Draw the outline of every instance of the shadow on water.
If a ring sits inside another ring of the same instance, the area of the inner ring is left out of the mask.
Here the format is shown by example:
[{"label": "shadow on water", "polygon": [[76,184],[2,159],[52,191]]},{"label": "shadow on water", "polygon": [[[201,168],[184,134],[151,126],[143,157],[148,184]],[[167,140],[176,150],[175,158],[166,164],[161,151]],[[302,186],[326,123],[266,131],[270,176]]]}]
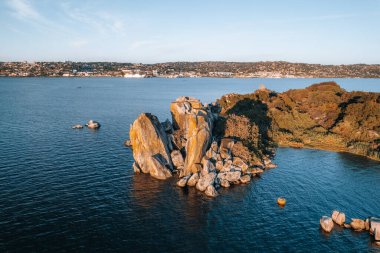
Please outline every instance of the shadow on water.
[{"label": "shadow on water", "polygon": [[373,160],[369,158],[362,156],[345,152],[338,152],[338,156],[344,165],[350,165],[350,166],[354,165],[359,167],[363,169],[373,169],[374,171],[378,171],[380,174],[380,170],[379,161]]}]

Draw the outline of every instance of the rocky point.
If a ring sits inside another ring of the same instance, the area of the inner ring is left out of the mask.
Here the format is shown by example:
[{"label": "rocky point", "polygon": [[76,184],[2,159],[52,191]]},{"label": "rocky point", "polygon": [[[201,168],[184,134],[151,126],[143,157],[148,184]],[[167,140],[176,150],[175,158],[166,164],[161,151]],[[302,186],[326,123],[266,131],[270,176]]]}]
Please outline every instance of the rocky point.
[{"label": "rocky point", "polygon": [[[268,169],[277,167],[271,161],[277,146],[304,147],[342,151],[363,155],[375,159],[380,159],[380,93],[358,92],[347,92],[334,82],[313,84],[305,89],[293,90],[278,94],[263,87],[251,94],[228,94],[211,104],[203,105],[200,100],[190,97],[180,97],[170,104],[171,119],[160,123],[157,117],[148,113],[143,113],[135,120],[130,129],[130,140],[128,144],[133,150],[134,163],[133,167],[136,172],[149,173],[157,179],[165,179],[177,172],[179,179],[177,185],[181,187],[193,187],[211,197],[218,196],[218,187],[229,187],[235,184],[245,184],[250,182],[252,177],[257,175]],[[344,224],[344,217],[337,212],[333,218],[335,222]],[[320,223],[329,225],[330,220],[324,220]]]}]

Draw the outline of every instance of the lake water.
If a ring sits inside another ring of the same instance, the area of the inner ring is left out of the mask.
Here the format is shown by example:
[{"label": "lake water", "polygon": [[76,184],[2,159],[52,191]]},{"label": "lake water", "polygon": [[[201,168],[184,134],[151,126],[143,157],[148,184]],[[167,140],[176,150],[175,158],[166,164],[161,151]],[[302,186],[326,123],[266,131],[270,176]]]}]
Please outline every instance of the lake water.
[{"label": "lake water", "polygon": [[[380,216],[380,163],[366,158],[348,154],[314,150],[278,149],[275,162],[279,165],[277,169],[269,170],[249,184],[220,190],[220,197],[209,199],[193,189],[185,190],[175,187],[175,180],[158,181],[146,175],[134,175],[131,167],[133,158],[130,150],[123,147],[123,141],[128,138],[129,126],[140,112],[153,112],[161,121],[170,116],[169,103],[180,95],[195,96],[205,102],[211,102],[225,93],[248,93],[254,91],[262,83],[272,90],[282,91],[292,88],[302,88],[324,79],[187,79],[59,78],[0,78],[0,252],[238,252],[369,252],[380,252],[380,247],[375,247],[367,232],[360,233],[336,228],[329,236],[319,229],[319,218],[323,215],[329,215],[334,208],[344,211],[349,218],[356,217]],[[380,79],[334,79],[347,90],[360,90],[380,92]],[[85,122],[90,119],[98,120],[103,125],[98,131],[70,129],[72,125]],[[287,200],[286,208],[279,208],[276,203],[277,196],[285,196]]]}]

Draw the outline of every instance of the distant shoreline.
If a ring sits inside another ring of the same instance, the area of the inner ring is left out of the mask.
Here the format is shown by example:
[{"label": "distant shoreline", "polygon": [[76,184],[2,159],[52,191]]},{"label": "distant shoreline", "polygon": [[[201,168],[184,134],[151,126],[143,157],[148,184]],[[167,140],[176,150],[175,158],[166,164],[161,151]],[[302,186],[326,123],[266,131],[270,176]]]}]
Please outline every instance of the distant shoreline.
[{"label": "distant shoreline", "polygon": [[115,62],[74,62],[69,61],[65,62],[0,62],[0,76],[19,77],[115,77],[138,78],[197,78],[201,77],[232,78],[380,78],[380,64],[325,65],[317,64],[296,63],[282,62],[281,61],[271,62],[176,62],[149,64],[117,63]]},{"label": "distant shoreline", "polygon": [[219,79],[329,79],[327,78],[336,79],[380,79],[380,77],[300,77],[245,77],[211,77],[207,76],[197,77],[172,77],[174,78],[168,77],[154,77],[132,78],[127,78],[120,76],[0,76],[0,78],[8,78],[12,79],[17,78],[26,78],[24,79],[33,78],[43,78],[66,79],[72,79],[76,78],[80,79],[84,79],[89,78],[87,79],[106,78],[116,78],[133,80],[146,79],[194,79],[207,78],[214,79],[212,78]]}]

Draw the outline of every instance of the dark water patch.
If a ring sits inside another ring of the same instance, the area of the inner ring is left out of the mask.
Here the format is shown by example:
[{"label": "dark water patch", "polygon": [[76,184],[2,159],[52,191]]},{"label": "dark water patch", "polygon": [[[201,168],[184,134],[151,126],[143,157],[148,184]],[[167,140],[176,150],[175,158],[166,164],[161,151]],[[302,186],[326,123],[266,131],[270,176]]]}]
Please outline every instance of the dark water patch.
[{"label": "dark water patch", "polygon": [[[166,181],[155,180],[147,175],[134,175],[131,168],[133,160],[131,151],[123,146],[124,139],[128,137],[129,125],[140,112],[152,112],[162,120],[169,116],[169,102],[181,95],[196,96],[209,103],[225,93],[234,92],[246,93],[256,89],[259,83],[270,84],[279,90],[306,86],[321,80],[293,79],[188,79],[182,80],[154,79],[128,80],[119,78],[93,79],[53,79],[45,78],[18,79],[0,78],[0,252],[249,252],[306,252],[345,252],[380,251],[374,246],[368,234],[337,228],[330,234],[323,233],[319,228],[319,218],[335,209],[343,210],[349,218],[354,217],[380,216],[380,163],[365,158],[344,153],[336,153],[317,150],[280,148],[275,159],[279,167],[265,172],[261,178],[255,178],[252,183],[219,190],[221,196],[211,200],[193,189],[183,189],[176,187],[174,178]],[[72,125],[85,122],[90,119],[98,120],[102,125],[99,131],[70,129]],[[356,79],[343,79],[339,83],[367,84],[371,90],[378,80]],[[285,208],[279,208],[276,202],[277,196],[284,196],[288,199]]]}]

